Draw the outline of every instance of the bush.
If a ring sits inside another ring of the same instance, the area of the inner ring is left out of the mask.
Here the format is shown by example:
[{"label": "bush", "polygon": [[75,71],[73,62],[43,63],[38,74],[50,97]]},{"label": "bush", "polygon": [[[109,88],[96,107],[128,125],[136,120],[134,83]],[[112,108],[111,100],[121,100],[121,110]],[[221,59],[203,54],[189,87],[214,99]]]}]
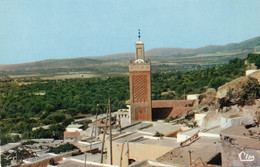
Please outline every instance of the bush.
[{"label": "bush", "polygon": [[66,144],[58,146],[59,147],[51,147],[49,151],[48,152],[57,154],[65,152],[68,152],[73,150],[78,149],[78,148],[71,144],[67,143]]},{"label": "bush", "polygon": [[251,105],[255,104],[255,99],[256,99],[260,98],[260,85],[257,79],[249,77],[249,81],[245,84],[242,86],[243,90],[242,97],[242,105]]},{"label": "bush", "polygon": [[35,143],[40,143],[35,141],[29,140],[27,141],[22,143],[22,145],[33,145]]}]

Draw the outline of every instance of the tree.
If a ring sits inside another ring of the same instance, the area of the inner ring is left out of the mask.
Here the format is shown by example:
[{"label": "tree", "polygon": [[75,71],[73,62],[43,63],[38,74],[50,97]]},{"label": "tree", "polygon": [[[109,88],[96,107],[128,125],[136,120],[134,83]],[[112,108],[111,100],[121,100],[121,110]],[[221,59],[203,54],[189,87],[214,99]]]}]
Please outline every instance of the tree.
[{"label": "tree", "polygon": [[259,99],[260,97],[260,85],[257,79],[249,77],[249,79],[247,83],[242,86],[243,90],[242,97],[242,104],[245,105],[251,105],[255,104],[255,99]]},{"label": "tree", "polygon": [[255,64],[259,70],[260,68],[260,57],[259,55],[256,59]]}]

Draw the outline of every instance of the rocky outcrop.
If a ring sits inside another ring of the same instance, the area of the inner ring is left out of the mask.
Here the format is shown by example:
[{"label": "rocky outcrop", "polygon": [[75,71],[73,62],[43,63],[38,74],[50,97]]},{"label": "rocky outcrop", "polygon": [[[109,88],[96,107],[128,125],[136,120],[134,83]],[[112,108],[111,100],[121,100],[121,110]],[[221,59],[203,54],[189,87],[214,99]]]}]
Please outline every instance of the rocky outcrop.
[{"label": "rocky outcrop", "polygon": [[242,90],[242,86],[250,79],[248,77],[244,76],[245,77],[241,77],[234,80],[223,85],[218,88],[216,96],[217,99],[230,98],[230,99],[233,98],[229,96],[233,95],[237,95],[242,94],[243,88]]},{"label": "rocky outcrop", "polygon": [[218,104],[216,97],[215,99],[216,94],[216,90],[214,88],[210,88],[205,91],[207,92],[202,93],[198,98],[198,100],[196,100],[194,105],[193,110],[195,113],[208,112],[208,111],[215,110],[217,108]]},{"label": "rocky outcrop", "polygon": [[[201,126],[211,127],[214,126],[226,126],[221,124],[227,123],[230,119],[234,119],[234,121],[247,124],[248,122],[252,123],[253,122],[259,122],[260,118],[259,119],[260,111],[260,101],[259,97],[260,91],[260,71],[254,73],[249,76],[244,76],[231,81],[219,87],[217,91],[214,89],[209,89],[204,93],[200,95],[193,108],[193,113],[208,113],[201,122]],[[252,98],[248,100],[254,100],[250,103],[247,103],[246,98]],[[246,118],[246,122],[243,122],[243,117]]]}]

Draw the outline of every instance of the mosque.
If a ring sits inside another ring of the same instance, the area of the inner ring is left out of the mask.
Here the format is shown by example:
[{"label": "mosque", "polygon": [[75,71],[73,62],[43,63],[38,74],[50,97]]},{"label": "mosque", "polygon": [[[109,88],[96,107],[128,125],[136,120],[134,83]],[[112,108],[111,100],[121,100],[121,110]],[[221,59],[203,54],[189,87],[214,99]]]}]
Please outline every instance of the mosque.
[{"label": "mosque", "polygon": [[144,43],[140,39],[140,29],[139,31],[138,40],[135,44],[135,60],[130,60],[129,65],[129,74],[130,96],[130,111],[129,116],[131,120],[131,123],[142,121],[154,121],[162,119],[168,119],[166,118],[174,117],[185,114],[188,111],[192,109],[194,103],[194,99],[180,100],[151,100],[151,89],[152,91],[151,82],[151,60],[145,58],[145,54]]}]

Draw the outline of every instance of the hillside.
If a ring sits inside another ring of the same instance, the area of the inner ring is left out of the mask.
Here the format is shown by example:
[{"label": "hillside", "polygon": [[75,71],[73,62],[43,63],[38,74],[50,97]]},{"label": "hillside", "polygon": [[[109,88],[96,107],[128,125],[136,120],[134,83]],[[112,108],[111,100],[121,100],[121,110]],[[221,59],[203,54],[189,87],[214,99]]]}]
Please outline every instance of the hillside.
[{"label": "hillside", "polygon": [[[203,68],[221,64],[226,64],[230,60],[236,58],[243,58],[256,49],[259,50],[260,48],[260,37],[256,37],[239,43],[234,43],[222,46],[223,45],[212,45],[194,49],[174,48],[157,48],[146,51],[146,56],[152,60],[153,64],[153,71],[164,71],[175,70],[192,69]],[[104,72],[111,73],[115,72],[120,73],[124,73],[128,71],[128,63],[130,59],[134,58],[134,53],[120,53],[118,54],[114,54],[102,56],[94,57],[84,57],[68,59],[53,59],[21,64],[10,64],[0,65],[0,71],[10,72],[11,71],[21,73],[35,72],[46,73],[60,72],[73,71],[86,71],[94,73],[100,73]]]},{"label": "hillside", "polygon": [[221,86],[216,90],[211,88],[204,93],[200,95],[199,100],[197,100],[196,104],[193,109],[193,113],[204,113],[205,115],[204,119],[200,122],[200,126],[210,127],[219,126],[224,127],[230,125],[227,123],[220,120],[224,118],[226,119],[233,118],[240,119],[240,122],[246,124],[254,124],[255,121],[259,123],[260,118],[260,82],[259,84],[260,76],[260,70],[248,76],[243,76],[235,79]]}]

